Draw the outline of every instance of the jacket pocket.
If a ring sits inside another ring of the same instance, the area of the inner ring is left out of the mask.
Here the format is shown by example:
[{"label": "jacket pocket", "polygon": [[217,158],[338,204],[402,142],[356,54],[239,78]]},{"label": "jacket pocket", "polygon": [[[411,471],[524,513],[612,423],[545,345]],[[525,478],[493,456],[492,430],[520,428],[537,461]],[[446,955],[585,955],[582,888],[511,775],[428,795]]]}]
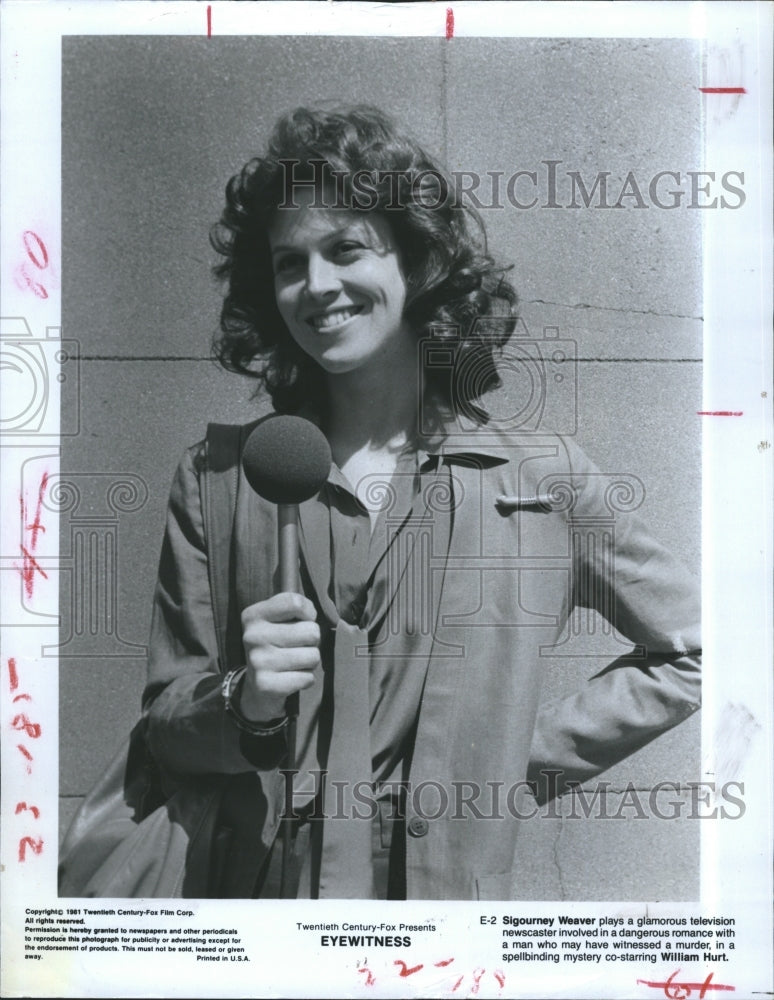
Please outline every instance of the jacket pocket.
[{"label": "jacket pocket", "polygon": [[515,898],[514,887],[516,879],[515,872],[482,875],[475,878],[476,898],[481,901],[507,901]]}]

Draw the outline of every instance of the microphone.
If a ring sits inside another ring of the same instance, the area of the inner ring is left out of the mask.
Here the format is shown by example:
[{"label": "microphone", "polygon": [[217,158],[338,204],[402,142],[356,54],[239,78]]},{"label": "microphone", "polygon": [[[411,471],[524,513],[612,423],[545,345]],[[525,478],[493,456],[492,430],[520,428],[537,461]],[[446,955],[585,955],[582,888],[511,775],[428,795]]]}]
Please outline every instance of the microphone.
[{"label": "microphone", "polygon": [[[329,443],[321,431],[311,422],[301,417],[285,415],[273,415],[260,422],[249,435],[242,455],[242,466],[248,482],[255,492],[268,501],[278,505],[278,544],[280,587],[282,592],[300,592],[298,542],[298,504],[316,495],[328,476],[332,460]],[[291,714],[297,714],[297,694],[290,699],[295,698],[295,711]]]},{"label": "microphone", "polygon": [[[262,498],[278,505],[278,545],[280,588],[282,592],[300,592],[298,533],[298,505],[316,494],[328,477],[332,460],[329,443],[320,430],[308,420],[296,416],[274,415],[262,420],[248,436],[242,456],[242,467],[249,484]],[[280,896],[285,899],[295,894],[295,861],[292,848],[293,776],[296,766],[296,719],[299,709],[299,696],[297,691],[286,699],[287,727],[287,750],[285,778],[285,813],[282,824],[282,858]]]},{"label": "microphone", "polygon": [[328,441],[316,425],[301,417],[285,415],[271,415],[257,424],[248,437],[243,453],[243,468],[249,483],[256,492],[270,502],[281,505],[296,505],[314,496],[327,479],[332,459]]}]

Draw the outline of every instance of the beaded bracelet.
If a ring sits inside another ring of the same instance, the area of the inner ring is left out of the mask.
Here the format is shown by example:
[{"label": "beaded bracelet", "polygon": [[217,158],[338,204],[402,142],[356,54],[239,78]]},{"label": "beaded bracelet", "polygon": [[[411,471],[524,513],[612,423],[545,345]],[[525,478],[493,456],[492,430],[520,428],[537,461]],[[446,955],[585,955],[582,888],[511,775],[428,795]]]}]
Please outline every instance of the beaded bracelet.
[{"label": "beaded bracelet", "polygon": [[227,672],[223,680],[221,689],[226,711],[233,719],[238,728],[254,736],[269,737],[279,732],[287,726],[288,722],[287,716],[270,720],[265,723],[252,721],[246,718],[239,709],[233,699],[242,681],[246,671],[244,666]]}]

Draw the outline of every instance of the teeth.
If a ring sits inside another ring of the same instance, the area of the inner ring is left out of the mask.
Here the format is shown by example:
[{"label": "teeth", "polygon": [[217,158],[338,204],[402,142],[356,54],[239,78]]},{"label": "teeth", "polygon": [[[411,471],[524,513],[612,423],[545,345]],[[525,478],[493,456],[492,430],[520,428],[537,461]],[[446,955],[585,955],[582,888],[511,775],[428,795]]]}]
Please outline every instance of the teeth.
[{"label": "teeth", "polygon": [[350,319],[360,311],[360,307],[351,307],[353,308],[344,309],[311,317],[309,321],[316,329],[324,329],[340,325]]}]

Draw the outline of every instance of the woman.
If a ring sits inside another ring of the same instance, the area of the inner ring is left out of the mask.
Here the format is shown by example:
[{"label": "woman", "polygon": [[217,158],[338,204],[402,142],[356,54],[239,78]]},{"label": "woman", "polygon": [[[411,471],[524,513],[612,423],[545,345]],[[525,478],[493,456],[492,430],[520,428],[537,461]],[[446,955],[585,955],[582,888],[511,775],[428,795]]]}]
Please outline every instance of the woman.
[{"label": "woman", "polygon": [[[201,444],[187,453],[174,482],[156,599],[145,711],[148,746],[166,774],[223,777],[209,893],[216,896],[277,896],[283,876],[286,894],[302,897],[505,899],[519,896],[513,849],[519,825],[544,800],[600,772],[680,721],[698,707],[698,604],[694,583],[633,516],[610,504],[610,484],[574,446],[544,429],[492,428],[478,396],[497,384],[496,357],[513,330],[515,294],[487,252],[479,219],[456,199],[441,167],[375,109],[355,108],[335,112],[300,109],[279,120],[265,157],[251,161],[227,186],[227,207],[213,237],[227,289],[216,355],[226,368],[252,375],[268,390],[277,413],[301,414],[317,424],[329,442],[334,464],[318,496],[301,505],[302,595],[274,592],[276,509],[238,483],[230,576],[230,662],[220,663],[209,590],[213,539],[207,539],[200,490],[208,458]],[[538,708],[542,653],[560,643],[574,605],[599,609],[613,623],[622,654],[570,699]],[[301,693],[291,844],[284,874],[277,837],[284,783],[286,698]]]}]

